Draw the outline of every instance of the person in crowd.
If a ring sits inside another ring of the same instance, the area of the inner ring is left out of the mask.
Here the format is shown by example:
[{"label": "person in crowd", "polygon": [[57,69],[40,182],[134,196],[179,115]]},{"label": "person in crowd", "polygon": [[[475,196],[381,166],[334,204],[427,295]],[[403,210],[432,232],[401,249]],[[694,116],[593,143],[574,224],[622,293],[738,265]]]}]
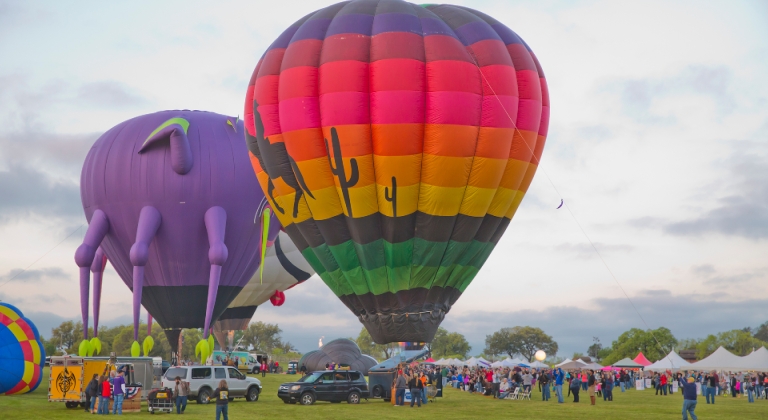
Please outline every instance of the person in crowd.
[{"label": "person in crowd", "polygon": [[659,393],[659,395],[663,395],[666,396],[667,394],[667,377],[665,373],[661,373],[659,376],[659,380],[660,386],[662,392]]},{"label": "person in crowd", "polygon": [[280,365],[279,366],[279,361],[275,361],[274,364],[274,373],[279,373]]},{"label": "person in crowd", "polygon": [[588,377],[587,371],[582,371],[580,377],[582,385],[582,391],[587,391],[588,389]]},{"label": "person in crowd", "polygon": [[738,390],[738,382],[735,375],[731,374],[730,377],[730,381],[731,397],[736,398]]},{"label": "person in crowd", "polygon": [[542,400],[547,402],[550,398],[550,383],[549,385],[550,380],[549,376],[546,370],[539,375],[538,382],[539,382],[542,394]]},{"label": "person in crowd", "polygon": [[562,387],[564,379],[564,373],[561,368],[557,368],[554,372],[554,376],[555,390],[558,401],[558,403],[564,403]]},{"label": "person in crowd", "polygon": [[181,379],[178,375],[175,379],[174,393],[176,405],[177,414],[183,414],[186,408],[189,391],[189,383],[181,380]]},{"label": "person in crowd", "polygon": [[446,366],[447,367],[443,367],[441,371],[442,379],[442,385],[444,389],[446,385],[448,380],[450,377],[450,371],[448,367]]},{"label": "person in crowd", "polygon": [[524,391],[530,393],[532,388],[533,375],[526,369],[523,375],[522,374],[523,387]]},{"label": "person in crowd", "polygon": [[619,373],[619,384],[621,393],[625,392],[625,389],[627,380],[625,376],[626,374],[623,368]]},{"label": "person in crowd", "polygon": [[711,404],[715,404],[715,396],[717,393],[716,387],[719,385],[720,381],[716,372],[712,371],[710,374],[705,376],[702,384],[703,388],[706,384],[705,392],[706,404],[710,404],[710,398],[711,400]]},{"label": "person in crowd", "polygon": [[673,394],[673,378],[671,372],[668,371],[666,374],[667,379],[667,383],[668,391],[670,395]]},{"label": "person in crowd", "polygon": [[266,360],[263,360],[260,365],[260,370],[262,377],[265,377],[267,372],[268,364]]},{"label": "person in crowd", "polygon": [[306,375],[307,371],[307,368],[305,364],[302,364],[299,370],[302,376]]},{"label": "person in crowd", "polygon": [[763,392],[765,388],[765,385],[766,377],[765,373],[762,372],[757,374],[756,381],[756,391],[757,397],[758,399],[763,398]]},{"label": "person in crowd", "polygon": [[422,371],[420,374],[419,379],[422,383],[422,390],[421,395],[422,403],[426,405],[428,401],[428,398],[426,390],[427,390],[427,386],[429,382],[429,380],[426,374]]},{"label": "person in crowd", "polygon": [[612,372],[610,372],[606,375],[605,382],[605,386],[603,390],[603,397],[604,401],[612,401],[612,394],[614,382],[614,377]]},{"label": "person in crowd", "polygon": [[103,374],[100,378],[99,387],[99,393],[98,414],[108,415],[109,411],[109,404],[111,393],[111,385],[107,376]]},{"label": "person in crowd", "polygon": [[595,405],[596,401],[595,391],[596,379],[594,371],[590,370],[588,373],[587,386],[588,384],[588,393],[590,400],[591,405]]},{"label": "person in crowd", "polygon": [[749,403],[754,403],[755,399],[755,388],[754,379],[750,373],[746,373],[745,376],[742,387],[745,391],[747,395]]},{"label": "person in crowd", "polygon": [[395,400],[395,405],[400,406],[404,406],[405,388],[406,390],[407,383],[406,379],[402,371],[400,371],[395,381],[395,387],[396,391]]},{"label": "person in crowd", "polygon": [[114,400],[112,414],[118,414],[122,415],[122,406],[125,395],[126,389],[126,385],[123,370],[119,370],[117,374],[113,380],[113,398]]},{"label": "person in crowd", "polygon": [[99,389],[98,374],[93,374],[92,378],[88,384],[85,390],[86,401],[85,404],[85,411],[93,414],[95,413],[94,408],[97,397],[99,393]]},{"label": "person in crowd", "polygon": [[683,420],[688,420],[688,414],[690,414],[692,420],[697,420],[697,417],[694,412],[697,404],[697,392],[696,385],[693,377],[689,377],[686,382],[683,388],[682,392],[684,400],[683,403],[682,416]]},{"label": "person in crowd", "polygon": [[219,383],[218,388],[213,392],[212,397],[216,397],[216,420],[219,420],[223,413],[223,420],[228,420],[228,413],[229,391],[226,380],[222,379]]},{"label": "person in crowd", "polygon": [[410,378],[408,382],[408,387],[410,390],[411,396],[411,400],[410,407],[413,408],[415,401],[420,409],[421,407],[421,392],[423,389],[423,383],[419,380],[418,375],[414,373]]},{"label": "person in crowd", "polygon": [[500,399],[506,399],[509,395],[511,391],[509,384],[509,382],[507,378],[503,378],[499,388],[500,393],[499,398]]},{"label": "person in crowd", "polygon": [[580,377],[579,375],[572,375],[571,378],[572,376],[571,382],[569,387],[573,395],[573,402],[578,404],[579,400],[579,394],[581,386],[581,382]]}]

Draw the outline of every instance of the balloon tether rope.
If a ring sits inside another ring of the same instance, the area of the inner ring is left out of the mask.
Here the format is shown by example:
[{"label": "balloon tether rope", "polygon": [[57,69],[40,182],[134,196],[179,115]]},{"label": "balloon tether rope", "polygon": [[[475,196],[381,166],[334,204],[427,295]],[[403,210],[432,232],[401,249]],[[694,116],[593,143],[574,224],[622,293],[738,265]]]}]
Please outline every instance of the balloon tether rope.
[{"label": "balloon tether rope", "polygon": [[[514,131],[518,133],[523,140],[523,143],[531,153],[536,162],[537,167],[545,176],[555,192],[563,201],[565,207],[584,236],[600,259],[608,272],[620,289],[660,348],[665,352],[664,347],[656,337],[650,327],[641,314],[615,275],[574,214],[545,169],[541,168],[540,163],[540,159],[531,148],[526,141],[515,122],[498,96],[489,81],[483,73],[477,61],[473,51],[468,47],[472,53],[470,55],[480,74],[498,102],[507,117],[513,126]],[[675,363],[669,359],[673,369]]]}]

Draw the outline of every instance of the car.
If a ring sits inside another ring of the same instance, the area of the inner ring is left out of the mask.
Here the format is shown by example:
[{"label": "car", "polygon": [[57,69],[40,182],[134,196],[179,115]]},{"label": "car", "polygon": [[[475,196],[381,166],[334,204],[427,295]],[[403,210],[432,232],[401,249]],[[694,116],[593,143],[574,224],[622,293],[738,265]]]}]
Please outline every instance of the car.
[{"label": "car", "polygon": [[162,387],[175,388],[175,378],[179,377],[190,384],[189,399],[194,399],[200,404],[208,404],[214,391],[222,379],[226,380],[229,390],[230,400],[234,398],[244,398],[251,403],[257,401],[262,390],[261,382],[256,378],[247,376],[234,367],[224,366],[175,366],[168,369],[162,379]]},{"label": "car", "polygon": [[368,399],[369,395],[368,385],[362,373],[358,371],[337,370],[316,371],[305,376],[298,381],[281,384],[278,389],[278,397],[288,404],[294,404],[299,402],[303,405],[310,405],[317,401],[328,401],[334,403],[346,401],[350,404],[358,404],[362,398]]}]

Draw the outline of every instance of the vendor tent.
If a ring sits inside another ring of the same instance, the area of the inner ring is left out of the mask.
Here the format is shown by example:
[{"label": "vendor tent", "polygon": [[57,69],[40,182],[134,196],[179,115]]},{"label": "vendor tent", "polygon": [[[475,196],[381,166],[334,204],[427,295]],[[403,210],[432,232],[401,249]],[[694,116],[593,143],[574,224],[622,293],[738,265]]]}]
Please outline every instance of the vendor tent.
[{"label": "vendor tent", "polygon": [[559,365],[558,367],[564,370],[585,369],[586,364],[582,363],[579,361],[571,361],[571,362],[564,364]]},{"label": "vendor tent", "polygon": [[491,366],[491,362],[487,360],[482,357],[480,357],[476,359],[478,366],[483,367],[489,367]]},{"label": "vendor tent", "polygon": [[640,364],[628,358],[625,358],[611,365],[614,367],[635,369],[642,368],[644,367]]},{"label": "vendor tent", "polygon": [[561,366],[566,364],[572,362],[573,360],[569,358],[567,358],[561,362],[560,363],[555,365],[555,367],[561,367]]},{"label": "vendor tent", "polygon": [[764,347],[760,347],[760,348],[748,355],[743,357],[741,361],[745,369],[747,370],[768,371],[768,350]]},{"label": "vendor tent", "polygon": [[504,367],[502,361],[498,361],[491,363],[491,365],[494,368]]},{"label": "vendor tent", "polygon": [[603,366],[597,363],[593,362],[584,366],[583,369],[592,370],[599,370],[603,368]]},{"label": "vendor tent", "polygon": [[549,365],[539,361],[535,361],[529,364],[529,366],[532,368],[541,369],[545,368],[549,368]]},{"label": "vendor tent", "polygon": [[691,370],[707,371],[711,370],[738,371],[745,369],[743,358],[733,354],[721,346],[716,351],[706,358],[692,364],[688,368]]},{"label": "vendor tent", "polygon": [[633,360],[635,362],[643,366],[648,366],[652,364],[654,362],[649,361],[646,357],[641,351]]},{"label": "vendor tent", "polygon": [[446,359],[441,358],[434,363],[437,365],[442,366],[446,366],[450,364],[450,363],[445,360]]},{"label": "vendor tent", "polygon": [[687,369],[691,364],[683,359],[673,350],[667,356],[652,364],[645,367],[645,370],[650,371],[654,371],[656,372],[669,370],[672,371],[676,371],[682,369]]},{"label": "vendor tent", "polygon": [[471,357],[464,362],[465,365],[471,367],[476,367],[478,364],[477,360],[475,357]]}]

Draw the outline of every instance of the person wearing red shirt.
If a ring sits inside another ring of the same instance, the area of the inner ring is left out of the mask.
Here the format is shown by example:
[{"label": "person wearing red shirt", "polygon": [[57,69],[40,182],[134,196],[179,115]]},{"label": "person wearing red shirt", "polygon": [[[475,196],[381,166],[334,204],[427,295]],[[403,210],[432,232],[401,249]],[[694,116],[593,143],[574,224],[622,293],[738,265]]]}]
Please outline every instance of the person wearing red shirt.
[{"label": "person wearing red shirt", "polygon": [[106,376],[102,375],[100,378],[99,387],[100,387],[98,407],[97,414],[109,414],[109,404],[111,393],[111,388],[110,383]]}]

